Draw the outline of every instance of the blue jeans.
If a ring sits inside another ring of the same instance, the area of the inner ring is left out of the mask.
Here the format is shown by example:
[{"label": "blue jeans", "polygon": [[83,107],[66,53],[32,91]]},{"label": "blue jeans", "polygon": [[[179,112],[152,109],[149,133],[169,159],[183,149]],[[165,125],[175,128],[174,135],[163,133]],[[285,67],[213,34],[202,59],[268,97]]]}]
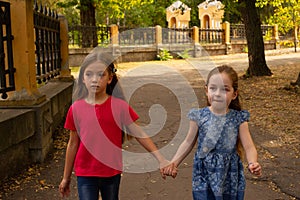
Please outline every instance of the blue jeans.
[{"label": "blue jeans", "polygon": [[99,191],[100,191],[102,199],[103,200],[118,200],[120,180],[121,180],[121,175],[119,174],[112,177],[83,177],[81,176],[77,177],[78,190],[79,198],[81,200],[98,200],[99,196]]}]

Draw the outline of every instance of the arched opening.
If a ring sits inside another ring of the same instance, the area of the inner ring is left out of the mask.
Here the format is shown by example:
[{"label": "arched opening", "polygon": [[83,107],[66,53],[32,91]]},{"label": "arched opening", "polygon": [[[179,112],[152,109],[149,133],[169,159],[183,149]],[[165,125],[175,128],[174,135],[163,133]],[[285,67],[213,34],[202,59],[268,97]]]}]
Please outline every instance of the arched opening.
[{"label": "arched opening", "polygon": [[176,18],[174,17],[172,17],[170,21],[170,28],[176,28]]},{"label": "arched opening", "polygon": [[209,29],[210,27],[210,17],[207,15],[206,14],[203,18],[203,27],[201,28]]}]

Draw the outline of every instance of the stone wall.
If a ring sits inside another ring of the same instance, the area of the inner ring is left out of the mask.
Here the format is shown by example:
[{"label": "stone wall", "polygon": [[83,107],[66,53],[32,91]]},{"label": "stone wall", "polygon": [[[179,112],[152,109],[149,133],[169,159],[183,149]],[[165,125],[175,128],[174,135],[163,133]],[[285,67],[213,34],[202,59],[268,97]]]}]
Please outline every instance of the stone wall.
[{"label": "stone wall", "polygon": [[0,107],[0,161],[0,180],[6,178],[15,174],[26,167],[30,164],[43,162],[49,152],[53,146],[53,133],[58,125],[64,120],[64,116],[72,101],[73,82],[56,81],[52,81],[39,89],[41,93],[46,95],[46,100],[40,104],[32,106],[24,106],[5,108],[7,107]]}]

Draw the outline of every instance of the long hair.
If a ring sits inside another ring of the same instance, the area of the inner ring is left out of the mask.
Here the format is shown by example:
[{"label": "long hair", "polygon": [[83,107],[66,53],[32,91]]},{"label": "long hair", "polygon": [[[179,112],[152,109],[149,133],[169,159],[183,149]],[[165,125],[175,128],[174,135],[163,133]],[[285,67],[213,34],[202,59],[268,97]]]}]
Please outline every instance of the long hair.
[{"label": "long hair", "polygon": [[121,99],[126,100],[122,89],[119,83],[118,82],[118,78],[116,73],[117,69],[116,68],[116,64],[114,63],[114,59],[110,54],[103,52],[99,52],[96,49],[86,56],[82,63],[80,67],[78,78],[75,84],[73,95],[73,101],[86,98],[88,94],[88,91],[83,81],[84,72],[89,65],[96,62],[100,62],[107,66],[106,70],[108,71],[109,75],[113,76],[111,83],[107,85],[106,92],[108,94]]},{"label": "long hair", "polygon": [[[114,57],[110,54],[103,52],[101,52],[96,49],[86,56],[82,63],[80,67],[79,74],[77,80],[75,84],[73,95],[73,101],[74,101],[86,98],[88,94],[88,91],[84,83],[83,84],[83,79],[84,73],[87,67],[93,63],[97,62],[101,62],[102,63],[106,66],[106,70],[108,71],[109,75],[112,75],[112,79],[111,83],[107,85],[106,90],[107,94],[123,100],[126,101],[121,85],[120,85],[118,80],[119,80],[117,75],[116,72],[117,71]],[[122,144],[126,139],[129,140],[133,137],[125,133],[126,129],[125,125],[122,128]]]},{"label": "long hair", "polygon": [[[238,75],[236,71],[231,67],[227,65],[223,65],[219,66],[210,71],[210,72],[207,77],[206,86],[207,86],[211,77],[212,76],[216,74],[225,73],[228,75],[232,82],[232,86],[234,90],[234,92],[237,92],[238,90]],[[242,109],[242,108],[239,97],[239,93],[237,93],[237,95],[235,99],[233,99],[229,105],[229,108],[235,110],[241,111]],[[240,139],[238,135],[237,146],[237,150],[238,154],[241,158],[242,160],[244,157],[244,150],[242,146]],[[207,105],[210,106],[208,99],[207,100]]]}]

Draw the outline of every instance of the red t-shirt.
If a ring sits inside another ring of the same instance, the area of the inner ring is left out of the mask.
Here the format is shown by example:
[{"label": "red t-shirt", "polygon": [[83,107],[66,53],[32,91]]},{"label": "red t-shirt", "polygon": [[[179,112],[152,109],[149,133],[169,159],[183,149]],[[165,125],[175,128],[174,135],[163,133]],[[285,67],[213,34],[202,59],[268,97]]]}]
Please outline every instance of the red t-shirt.
[{"label": "red t-shirt", "polygon": [[70,130],[77,131],[80,138],[80,144],[75,159],[74,168],[76,176],[86,176],[109,177],[122,173],[123,164],[122,166],[122,126],[131,124],[138,119],[138,116],[132,108],[128,104],[128,103],[120,99],[114,97],[110,97],[102,104],[90,105],[84,100],[79,100],[74,102],[68,111],[64,127]]}]

